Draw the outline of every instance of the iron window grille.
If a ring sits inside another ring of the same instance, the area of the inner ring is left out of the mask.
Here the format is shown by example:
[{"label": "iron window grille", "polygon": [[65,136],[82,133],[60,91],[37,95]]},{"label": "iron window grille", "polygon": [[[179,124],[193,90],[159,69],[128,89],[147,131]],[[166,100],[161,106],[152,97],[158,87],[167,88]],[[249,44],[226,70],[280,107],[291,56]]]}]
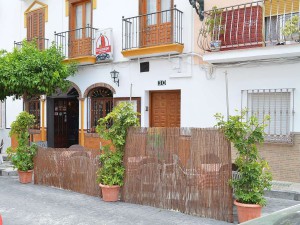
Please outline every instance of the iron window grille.
[{"label": "iron window grille", "polygon": [[96,130],[95,129],[98,124],[98,119],[103,118],[112,111],[113,107],[113,93],[109,89],[102,87],[99,88],[96,88],[91,90],[88,96],[87,102],[88,106],[87,108],[88,112],[88,114],[87,112],[88,118],[87,122],[88,132],[92,132],[93,134]]},{"label": "iron window grille", "polygon": [[263,122],[266,115],[270,115],[270,120],[265,122],[267,126],[266,125],[265,132],[265,142],[270,143],[282,143],[293,144],[294,118],[294,93],[295,89],[291,88],[283,88],[281,89],[262,89],[246,90],[242,90],[242,102],[241,104],[242,108],[247,108],[247,117],[256,116],[259,122]]}]

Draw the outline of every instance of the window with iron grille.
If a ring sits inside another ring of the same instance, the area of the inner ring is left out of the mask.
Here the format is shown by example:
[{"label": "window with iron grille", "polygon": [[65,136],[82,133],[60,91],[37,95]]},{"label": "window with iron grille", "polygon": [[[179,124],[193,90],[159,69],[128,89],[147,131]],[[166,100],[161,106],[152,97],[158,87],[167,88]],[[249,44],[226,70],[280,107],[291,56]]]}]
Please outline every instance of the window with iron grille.
[{"label": "window with iron grille", "polygon": [[113,93],[107,88],[103,87],[99,87],[91,90],[88,96],[88,131],[91,132],[95,132],[95,129],[98,123],[99,119],[104,117],[113,110]]},{"label": "window with iron grille", "polygon": [[34,115],[35,119],[35,123],[31,128],[31,129],[35,129],[39,130],[40,128],[40,102],[39,97],[31,97],[33,98],[29,98],[25,99],[24,104],[25,111],[29,113],[30,114]]},{"label": "window with iron grille", "polygon": [[[266,115],[270,115],[270,120],[265,122],[267,126],[266,125],[265,132],[265,142],[280,143],[293,143],[293,137],[292,135],[294,123],[294,89],[261,89],[257,90],[242,90],[242,108],[246,107],[248,110],[248,117],[252,116],[256,116],[258,118],[259,122],[263,122]],[[245,104],[243,104],[243,100],[247,100]]]}]

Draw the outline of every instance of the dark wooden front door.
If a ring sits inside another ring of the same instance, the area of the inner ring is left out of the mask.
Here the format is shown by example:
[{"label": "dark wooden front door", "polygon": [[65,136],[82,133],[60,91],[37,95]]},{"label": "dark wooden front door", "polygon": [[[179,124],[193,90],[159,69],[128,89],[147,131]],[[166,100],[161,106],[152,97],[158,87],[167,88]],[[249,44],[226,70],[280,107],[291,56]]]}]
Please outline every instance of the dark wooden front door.
[{"label": "dark wooden front door", "polygon": [[63,99],[57,98],[53,99],[49,98],[49,103],[47,109],[48,110],[47,115],[47,126],[48,146],[56,148],[67,148],[74,144],[78,144],[79,117],[79,104],[77,99],[71,98],[61,98]]},{"label": "dark wooden front door", "polygon": [[177,91],[164,91],[150,92],[150,126],[153,127],[180,127],[180,107],[181,95],[180,90],[175,90]]}]

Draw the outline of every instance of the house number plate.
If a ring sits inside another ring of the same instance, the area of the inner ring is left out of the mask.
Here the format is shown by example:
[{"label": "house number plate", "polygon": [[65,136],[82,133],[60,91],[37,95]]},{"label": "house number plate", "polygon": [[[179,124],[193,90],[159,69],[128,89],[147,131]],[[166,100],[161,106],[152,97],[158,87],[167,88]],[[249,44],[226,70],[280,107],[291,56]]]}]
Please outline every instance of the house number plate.
[{"label": "house number plate", "polygon": [[162,80],[158,81],[158,86],[162,86],[166,85],[166,80]]}]

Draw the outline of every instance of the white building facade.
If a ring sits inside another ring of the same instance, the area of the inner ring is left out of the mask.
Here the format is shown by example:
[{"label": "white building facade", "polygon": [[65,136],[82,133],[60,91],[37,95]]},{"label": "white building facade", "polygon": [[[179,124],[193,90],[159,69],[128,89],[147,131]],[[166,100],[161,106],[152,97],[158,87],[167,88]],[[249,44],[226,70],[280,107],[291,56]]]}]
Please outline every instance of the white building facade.
[{"label": "white building facade", "polygon": [[[0,22],[5,32],[0,41],[0,47],[11,52],[15,41],[26,39],[39,38],[39,46],[44,49],[53,41],[61,48],[67,62],[73,60],[80,64],[76,76],[68,78],[73,85],[67,93],[60,93],[33,100],[26,105],[23,100],[13,100],[10,96],[1,106],[1,118],[0,137],[4,139],[5,148],[15,143],[8,136],[10,125],[18,113],[26,109],[39,116],[39,121],[32,135],[33,141],[46,141],[49,147],[67,147],[73,144],[80,144],[88,148],[99,149],[99,139],[94,132],[96,121],[107,114],[118,102],[132,100],[137,111],[141,113],[141,126],[152,127],[213,127],[216,122],[214,116],[216,112],[234,114],[236,109],[247,108],[259,117],[270,114],[271,118],[267,139],[271,143],[266,143],[261,149],[263,156],[269,160],[276,179],[300,182],[300,175],[297,171],[300,167],[300,117],[298,113],[300,109],[300,78],[298,74],[300,67],[300,45],[296,42],[292,45],[283,44],[284,39],[278,41],[279,45],[269,43],[266,37],[275,26],[279,32],[284,24],[271,26],[269,21],[276,21],[274,12],[267,13],[269,1],[248,2],[225,1],[204,1],[204,23],[199,17],[189,1],[177,0],[147,0],[131,1],[117,0],[114,4],[108,0],[59,0],[55,1],[12,0],[0,2]],[[209,47],[213,35],[205,22],[209,16],[209,10],[215,5],[221,10],[219,28],[215,31],[222,42],[221,51],[215,52]],[[283,13],[279,10],[283,1],[278,0],[276,16],[299,13],[299,0],[291,2]],[[234,23],[228,18],[241,18]],[[271,36],[274,40],[277,33],[273,31]],[[237,4],[241,6],[232,7]]]}]

